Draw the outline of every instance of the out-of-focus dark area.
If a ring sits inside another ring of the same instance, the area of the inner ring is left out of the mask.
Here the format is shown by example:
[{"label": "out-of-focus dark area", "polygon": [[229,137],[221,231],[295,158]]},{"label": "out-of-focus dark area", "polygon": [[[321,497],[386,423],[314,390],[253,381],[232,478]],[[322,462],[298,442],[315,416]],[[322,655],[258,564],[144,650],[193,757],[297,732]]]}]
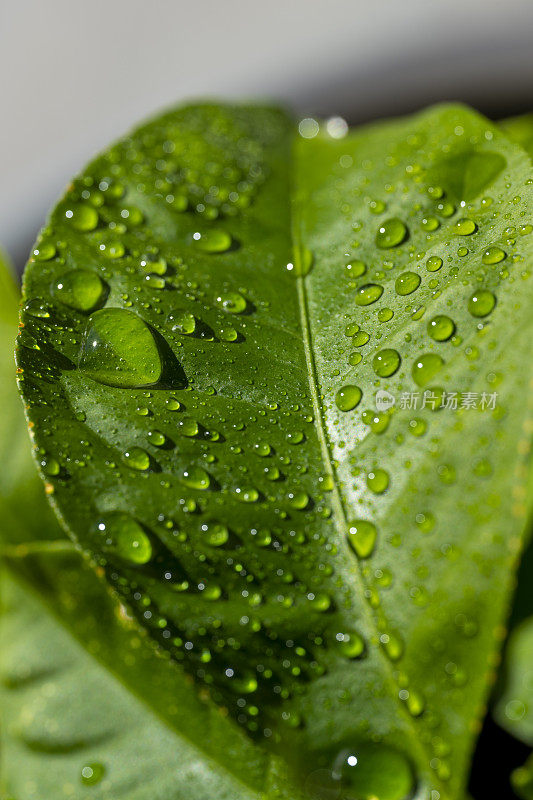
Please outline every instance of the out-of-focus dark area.
[{"label": "out-of-focus dark area", "polygon": [[[166,106],[189,99],[210,98],[272,99],[290,105],[298,114],[342,115],[351,125],[405,113],[438,101],[463,100],[494,119],[533,110],[533,2],[529,0],[447,0],[441,4],[422,0],[269,0],[263,3],[246,0],[154,0],[93,0],[89,4],[67,0],[3,0],[0,6],[0,242],[21,271],[39,227],[68,180],[95,153],[140,120]],[[511,797],[508,774],[525,760],[528,751],[488,719],[481,735],[474,760],[471,788],[474,797]]]},{"label": "out-of-focus dark area", "polygon": [[150,4],[139,0],[92,0],[91,4],[64,0],[6,0],[0,4],[0,160],[0,241],[21,269],[39,225],[70,177],[88,158],[142,118],[169,104],[196,97],[267,97],[285,102],[303,113],[343,115],[351,124],[406,112],[436,101],[453,99],[467,101],[494,118],[532,108],[533,48],[533,4],[528,0],[506,0],[505,4],[480,0],[448,0],[443,4],[422,0],[333,0],[269,0],[268,4],[243,0],[158,0]]}]

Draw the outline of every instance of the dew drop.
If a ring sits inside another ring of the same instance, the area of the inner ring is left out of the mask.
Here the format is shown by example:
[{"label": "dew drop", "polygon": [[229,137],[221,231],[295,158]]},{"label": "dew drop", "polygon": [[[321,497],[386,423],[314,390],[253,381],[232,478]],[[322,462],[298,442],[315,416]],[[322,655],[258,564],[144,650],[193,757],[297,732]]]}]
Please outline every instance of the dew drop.
[{"label": "dew drop", "polygon": [[414,362],[412,369],[412,376],[416,384],[421,387],[427,384],[439,371],[445,363],[443,359],[438,354],[429,353],[422,356]]},{"label": "dew drop", "polygon": [[367,474],[366,482],[369,489],[376,494],[381,494],[386,491],[389,485],[389,475],[384,469],[375,469]]},{"label": "dew drop", "polygon": [[65,211],[65,217],[73,228],[81,232],[87,232],[93,230],[97,226],[99,219],[98,213],[93,207],[86,204],[81,203],[70,205]]},{"label": "dew drop", "polygon": [[90,316],[83,336],[79,359],[79,367],[82,372],[97,382],[107,385],[124,388],[151,386],[158,382],[162,373],[162,361],[154,336],[146,323],[133,312],[118,308],[110,308],[97,311]]},{"label": "dew drop", "polygon": [[123,459],[124,463],[131,468],[140,471],[144,471],[148,469],[150,465],[150,457],[146,451],[139,447],[132,447],[123,453]]},{"label": "dew drop", "polygon": [[177,332],[181,334],[190,335],[194,333],[196,328],[196,320],[193,314],[183,309],[175,309],[169,313],[167,319],[171,326],[172,331]]},{"label": "dew drop", "polygon": [[420,276],[414,272],[408,271],[401,274],[396,280],[395,285],[395,289],[398,295],[403,296],[408,295],[415,291],[420,284],[421,280]]},{"label": "dew drop", "polygon": [[411,765],[402,753],[383,744],[361,743],[340,752],[334,762],[332,774],[339,779],[344,791],[341,796],[365,800],[406,800],[411,797],[415,783]]},{"label": "dew drop", "polygon": [[426,267],[428,271],[433,272],[437,271],[443,266],[443,261],[440,257],[436,256],[432,256],[427,259],[426,263]]},{"label": "dew drop", "polygon": [[368,558],[372,553],[375,546],[377,535],[377,530],[375,525],[367,520],[361,519],[353,521],[350,525],[348,533],[348,541],[354,551],[359,558]]},{"label": "dew drop", "polygon": [[356,632],[352,631],[351,633],[337,634],[336,638],[338,642],[337,650],[346,658],[353,659],[361,657],[364,653],[365,649],[365,643],[363,638]]},{"label": "dew drop", "polygon": [[56,282],[53,288],[53,293],[56,298],[65,305],[79,311],[86,312],[92,311],[101,301],[103,297],[105,288],[103,282],[97,274],[84,269],[70,270]]},{"label": "dew drop", "polygon": [[195,247],[203,252],[210,253],[220,253],[225,252],[232,246],[232,238],[230,234],[221,229],[212,229],[202,233],[198,232],[193,234],[193,242]]},{"label": "dew drop", "polygon": [[135,564],[145,564],[152,558],[152,546],[149,538],[136,520],[126,513],[120,512],[112,512],[102,517],[97,526],[98,531],[105,536],[105,546],[125,560]]},{"label": "dew drop", "polygon": [[472,219],[466,218],[461,218],[455,222],[454,229],[455,233],[462,236],[467,235],[472,235],[476,230],[476,225]]},{"label": "dew drop", "polygon": [[355,300],[356,304],[360,306],[367,306],[377,301],[381,296],[383,292],[383,287],[378,284],[369,283],[357,289]]},{"label": "dew drop", "polygon": [[491,313],[496,304],[496,299],[493,293],[488,290],[481,289],[472,294],[468,302],[468,310],[472,316],[479,318],[484,317]]},{"label": "dew drop", "polygon": [[359,404],[362,398],[362,391],[358,386],[350,384],[342,387],[338,390],[335,396],[335,402],[338,409],[345,412],[352,410]]},{"label": "dew drop", "polygon": [[80,777],[83,784],[88,786],[98,784],[105,774],[105,767],[99,762],[91,762],[86,764],[82,767]]},{"label": "dew drop", "polygon": [[205,490],[209,488],[210,482],[210,476],[202,467],[192,467],[184,469],[181,474],[181,480],[190,487],[199,490]]},{"label": "dew drop", "polygon": [[388,377],[393,375],[398,369],[401,363],[401,358],[399,353],[394,349],[388,348],[380,351],[374,356],[372,364],[376,374],[381,377]]},{"label": "dew drop", "polygon": [[56,249],[55,245],[51,242],[46,242],[44,241],[39,243],[38,247],[33,250],[32,254],[35,259],[39,261],[47,261],[54,257],[56,253]]},{"label": "dew drop", "polygon": [[442,342],[447,340],[452,336],[455,331],[455,325],[452,319],[445,315],[437,315],[428,322],[427,328],[429,336],[436,341]]},{"label": "dew drop", "polygon": [[241,313],[246,310],[247,303],[245,298],[239,292],[225,292],[216,297],[216,304],[224,311],[228,313],[237,314]]},{"label": "dew drop", "polygon": [[208,545],[218,547],[226,544],[229,538],[229,532],[227,527],[221,523],[212,522],[201,525],[201,527],[203,538]]},{"label": "dew drop", "polygon": [[482,257],[482,262],[486,265],[494,265],[501,262],[506,258],[506,254],[504,250],[496,246],[491,246],[485,250]]},{"label": "dew drop", "polygon": [[360,277],[366,273],[366,266],[364,262],[360,260],[353,260],[347,264],[346,264],[345,268],[348,275],[355,278]]},{"label": "dew drop", "polygon": [[376,237],[376,246],[382,249],[386,249],[398,246],[406,239],[408,232],[407,228],[403,222],[398,218],[391,218],[383,223],[379,228]]}]

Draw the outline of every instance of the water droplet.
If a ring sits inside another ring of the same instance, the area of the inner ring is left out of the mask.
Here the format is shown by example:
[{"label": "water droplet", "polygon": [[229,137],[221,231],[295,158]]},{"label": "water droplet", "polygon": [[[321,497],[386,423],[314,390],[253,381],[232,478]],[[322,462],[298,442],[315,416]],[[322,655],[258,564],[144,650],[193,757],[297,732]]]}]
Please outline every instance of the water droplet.
[{"label": "water droplet", "polygon": [[181,478],[189,487],[199,490],[205,490],[209,488],[210,482],[210,476],[202,467],[191,467],[183,470],[181,474]]},{"label": "water droplet", "polygon": [[183,309],[176,309],[169,313],[167,319],[171,326],[172,331],[187,335],[193,334],[196,328],[196,321],[193,314]]},{"label": "water droplet", "polygon": [[443,359],[438,354],[429,353],[422,356],[415,361],[412,368],[412,375],[415,383],[421,387],[425,385],[435,376],[445,363]]},{"label": "water droplet", "polygon": [[361,362],[362,358],[362,354],[358,352],[354,352],[350,354],[348,358],[348,362],[351,366],[355,366]]},{"label": "water droplet", "polygon": [[80,777],[83,784],[88,786],[97,784],[103,777],[105,773],[105,767],[99,762],[91,762],[86,764],[82,767]]},{"label": "water droplet", "polygon": [[459,235],[469,235],[473,234],[476,230],[476,225],[472,219],[466,218],[461,218],[455,222],[454,229],[455,233]]},{"label": "water droplet", "polygon": [[105,287],[101,279],[96,273],[81,269],[69,271],[58,280],[53,288],[53,292],[56,298],[66,305],[79,311],[86,312],[92,311],[101,301],[103,296]]},{"label": "water droplet", "polygon": [[452,336],[455,331],[455,325],[452,319],[445,315],[437,315],[428,322],[427,328],[429,336],[436,341],[442,342],[447,340]]},{"label": "water droplet", "polygon": [[298,491],[294,492],[289,492],[287,497],[292,507],[298,510],[302,510],[306,509],[309,504],[310,500],[309,496],[306,492],[302,491]]},{"label": "water droplet", "polygon": [[362,637],[356,632],[350,632],[352,633],[337,634],[336,638],[338,642],[338,650],[344,657],[352,659],[361,657],[364,653],[365,649],[365,643]]},{"label": "water droplet", "polygon": [[111,260],[117,259],[122,257],[125,252],[125,248],[124,244],[120,241],[116,241],[103,245],[105,244],[100,245],[100,251],[102,255]]},{"label": "water droplet", "polygon": [[384,249],[392,248],[401,244],[406,239],[408,232],[407,228],[403,222],[398,218],[391,218],[383,223],[379,228],[376,237],[376,243],[377,247]]},{"label": "water droplet", "polygon": [[487,265],[493,265],[501,262],[506,258],[506,254],[504,250],[496,246],[489,246],[484,252],[482,258],[482,262]]},{"label": "water droplet", "polygon": [[342,411],[346,412],[352,410],[360,403],[362,396],[362,391],[358,386],[349,384],[342,387],[337,391],[335,398],[336,406]]},{"label": "water droplet", "polygon": [[221,229],[212,229],[202,233],[198,232],[193,234],[193,241],[196,248],[204,252],[211,253],[221,253],[226,251],[232,246],[232,238],[230,234]]},{"label": "water droplet", "polygon": [[240,501],[244,503],[255,503],[259,498],[259,492],[254,487],[248,486],[243,487],[237,487],[235,490],[235,494]]},{"label": "water droplet", "polygon": [[253,449],[256,454],[261,457],[265,457],[270,455],[272,451],[271,447],[268,443],[264,442],[259,442],[254,445]]},{"label": "water droplet", "polygon": [[245,298],[239,292],[227,292],[220,295],[216,298],[217,305],[224,311],[228,313],[237,314],[241,313],[246,310],[247,303]]},{"label": "water droplet", "polygon": [[421,227],[426,231],[431,232],[437,230],[440,225],[439,220],[434,216],[429,215],[429,216],[423,218],[421,223]]},{"label": "water droplet", "polygon": [[194,437],[198,435],[200,429],[198,423],[195,419],[188,417],[184,417],[178,421],[178,428],[181,434],[187,437]]},{"label": "water droplet", "polygon": [[368,558],[373,552],[377,536],[377,530],[375,525],[367,520],[362,519],[353,521],[350,525],[348,533],[348,541],[354,551],[359,558]]},{"label": "water droplet", "polygon": [[482,289],[473,293],[468,302],[468,311],[475,317],[479,318],[484,317],[491,313],[496,304],[496,299],[492,292]]},{"label": "water droplet", "polygon": [[428,271],[433,272],[437,271],[443,266],[443,261],[440,257],[436,256],[432,256],[427,259],[426,263],[426,267]]},{"label": "water droplet", "polygon": [[395,288],[397,294],[404,296],[410,294],[416,290],[420,284],[421,280],[420,276],[416,273],[408,271],[403,273],[396,279]]},{"label": "water droplet", "polygon": [[152,430],[148,432],[148,439],[150,443],[158,447],[164,446],[166,442],[166,437],[161,431],[157,430]]},{"label": "water droplet", "polygon": [[378,320],[383,323],[389,321],[393,318],[394,314],[393,309],[385,308],[381,308],[378,313]]},{"label": "water droplet", "polygon": [[50,313],[46,305],[38,298],[35,298],[25,303],[24,307],[24,311],[31,316],[44,319],[50,317]]},{"label": "water droplet", "polygon": [[165,400],[165,404],[169,411],[176,411],[180,410],[181,406],[180,402],[174,397],[170,397]]},{"label": "water droplet", "polygon": [[229,532],[227,527],[220,523],[210,522],[202,524],[201,529],[203,534],[203,538],[210,546],[218,547],[226,544],[229,538]]},{"label": "water droplet", "polygon": [[394,374],[399,368],[401,360],[400,354],[394,349],[388,348],[380,351],[374,356],[372,364],[376,374],[381,377],[388,377]]},{"label": "water droplet", "polygon": [[383,287],[378,284],[369,283],[357,289],[355,300],[356,304],[360,306],[367,306],[377,301],[381,296],[383,292]]},{"label": "water droplet", "polygon": [[366,270],[366,266],[364,262],[360,260],[352,260],[350,263],[346,264],[345,268],[349,276],[355,278],[360,277],[365,274]]},{"label": "water droplet", "polygon": [[398,661],[401,657],[403,655],[404,647],[403,641],[399,635],[390,631],[389,633],[385,633],[380,636],[380,641],[388,657],[393,661]]},{"label": "water droplet", "polygon": [[425,512],[423,513],[418,513],[415,518],[415,521],[421,532],[426,534],[431,532],[435,526],[435,519],[434,515],[430,512]]},{"label": "water droplet", "polygon": [[151,386],[158,382],[162,373],[162,361],[152,332],[143,320],[133,312],[118,308],[111,308],[97,311],[89,317],[81,347],[79,361],[80,370],[95,381],[106,385],[125,388]]},{"label": "water droplet", "polygon": [[105,546],[125,560],[135,564],[145,564],[152,558],[152,546],[149,538],[137,521],[132,518],[129,514],[121,512],[112,512],[102,517],[97,526],[98,533],[105,535]]},{"label": "water droplet", "polygon": [[44,241],[39,243],[38,247],[34,249],[32,254],[35,259],[39,261],[47,261],[54,257],[56,253],[56,249],[55,245],[51,242],[46,242]]},{"label": "water droplet", "polygon": [[97,226],[99,219],[98,213],[93,207],[86,204],[81,203],[79,204],[73,204],[68,206],[65,211],[65,217],[70,223],[72,227],[81,232],[87,232],[93,230]]},{"label": "water droplet", "polygon": [[133,447],[124,452],[123,457],[124,462],[131,468],[140,471],[144,471],[148,469],[150,465],[150,457],[146,451],[139,447]]},{"label": "water droplet", "polygon": [[359,330],[354,336],[352,340],[352,344],[357,347],[360,347],[366,344],[370,340],[370,335],[365,331]]},{"label": "water droplet", "polygon": [[367,474],[366,484],[369,489],[375,493],[378,494],[385,492],[389,485],[389,475],[384,469],[375,469]]},{"label": "water droplet", "polygon": [[334,762],[332,774],[339,779],[344,790],[341,796],[365,800],[406,800],[411,797],[415,783],[411,765],[404,755],[382,743],[378,745],[363,743],[341,751]]},{"label": "water droplet", "polygon": [[219,337],[222,341],[227,342],[233,342],[237,340],[238,336],[238,332],[231,326],[225,326],[219,329]]}]

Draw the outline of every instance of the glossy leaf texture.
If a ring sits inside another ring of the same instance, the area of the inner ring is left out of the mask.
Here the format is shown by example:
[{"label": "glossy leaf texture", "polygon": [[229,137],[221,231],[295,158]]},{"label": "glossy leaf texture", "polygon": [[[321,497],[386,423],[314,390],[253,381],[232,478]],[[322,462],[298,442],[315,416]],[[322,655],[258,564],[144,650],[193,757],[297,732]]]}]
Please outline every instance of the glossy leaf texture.
[{"label": "glossy leaf texture", "polygon": [[6,264],[0,263],[1,306],[0,367],[0,398],[3,410],[0,452],[2,463],[10,463],[13,471],[2,470],[0,557],[1,612],[0,617],[0,791],[2,798],[47,799],[74,796],[81,798],[147,798],[162,792],[167,800],[202,798],[208,793],[233,800],[254,800],[266,794],[290,798],[298,797],[298,790],[291,786],[281,761],[260,751],[223,716],[196,697],[182,671],[158,652],[132,619],[62,531],[47,501],[31,455],[13,372],[13,353],[19,293]]},{"label": "glossy leaf texture", "polygon": [[417,116],[362,129],[339,139],[309,121],[296,125],[275,108],[204,106],[179,109],[142,126],[89,165],[54,211],[26,271],[18,357],[20,384],[47,488],[62,522],[167,658],[191,675],[197,691],[251,737],[254,752],[280,752],[306,797],[460,798],[501,640],[515,562],[525,524],[531,280],[531,164],[525,153],[485,119],[463,107],[437,107]]}]

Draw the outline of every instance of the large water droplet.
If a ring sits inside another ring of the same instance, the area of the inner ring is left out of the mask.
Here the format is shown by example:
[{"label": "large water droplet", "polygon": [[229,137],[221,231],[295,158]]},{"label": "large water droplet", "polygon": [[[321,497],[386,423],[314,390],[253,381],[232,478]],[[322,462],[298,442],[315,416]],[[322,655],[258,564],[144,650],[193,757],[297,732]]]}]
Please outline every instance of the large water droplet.
[{"label": "large water droplet", "polygon": [[105,548],[111,550],[125,560],[135,564],[145,564],[152,558],[152,546],[149,538],[136,520],[126,513],[120,512],[112,512],[102,517],[97,526],[98,531],[105,536]]},{"label": "large water droplet", "polygon": [[378,284],[374,284],[370,283],[363,286],[358,289],[357,288],[355,300],[357,305],[362,306],[367,306],[377,301],[381,296],[383,292],[383,287]]},{"label": "large water droplet", "polygon": [[395,289],[398,295],[403,296],[410,294],[416,290],[420,284],[421,280],[420,276],[414,272],[408,271],[401,274],[397,279],[395,283]]},{"label": "large water droplet", "polygon": [[437,315],[428,322],[427,328],[429,336],[436,341],[446,341],[452,336],[455,330],[455,325],[452,319],[445,315]]},{"label": "large water droplet", "polygon": [[347,412],[355,408],[361,400],[362,396],[362,391],[357,385],[345,385],[338,390],[335,397],[335,402],[339,410]]},{"label": "large water droplet", "polygon": [[335,760],[332,771],[333,775],[340,778],[344,791],[342,796],[359,800],[406,800],[411,796],[414,786],[414,777],[410,763],[402,753],[383,744],[375,745],[366,743],[342,750]]},{"label": "large water droplet", "polygon": [[467,218],[463,218],[456,221],[454,228],[455,233],[459,235],[469,235],[473,234],[476,230],[476,225],[473,220]]},{"label": "large water droplet", "polygon": [[415,361],[412,368],[412,375],[415,383],[421,387],[425,385],[435,376],[445,363],[443,359],[438,355],[433,353],[423,355]]},{"label": "large water droplet", "polygon": [[84,312],[92,311],[101,302],[104,292],[104,285],[98,274],[82,269],[69,271],[58,280],[53,288],[53,292],[56,298],[66,305],[77,310]]},{"label": "large water droplet", "polygon": [[379,377],[388,377],[394,374],[399,368],[401,361],[400,354],[395,349],[387,348],[380,351],[374,356],[372,364],[374,370]]},{"label": "large water droplet", "polygon": [[221,229],[212,229],[202,233],[198,232],[193,234],[193,241],[196,248],[204,252],[211,253],[219,253],[227,251],[232,246],[232,238],[230,234]]},{"label": "large water droplet", "polygon": [[403,222],[398,218],[391,218],[383,223],[379,228],[376,237],[376,244],[378,248],[386,249],[394,247],[399,245],[406,239],[408,232],[407,228]]},{"label": "large water droplet", "polygon": [[67,207],[65,211],[65,217],[70,223],[72,227],[81,232],[87,232],[92,230],[97,226],[99,218],[98,212],[91,206],[81,203],[77,204],[72,204]]},{"label": "large water droplet", "polygon": [[481,318],[491,313],[496,304],[496,299],[492,292],[481,289],[472,294],[468,302],[468,311],[475,317]]},{"label": "large water droplet", "polygon": [[246,300],[239,292],[225,292],[216,297],[216,304],[224,311],[228,313],[237,314],[241,313],[245,310],[247,305]]},{"label": "large water droplet", "polygon": [[99,383],[111,386],[127,388],[150,386],[158,382],[162,373],[162,360],[153,333],[143,320],[133,312],[118,308],[111,308],[97,311],[89,317],[80,352],[79,366],[83,373]]},{"label": "large water droplet", "polygon": [[499,263],[506,258],[506,254],[504,250],[499,247],[495,246],[489,246],[484,252],[482,258],[482,262],[487,265],[493,265]]},{"label": "large water droplet", "polygon": [[377,530],[375,525],[367,520],[362,519],[353,521],[350,525],[348,532],[348,539],[349,543],[359,558],[368,558],[373,552],[377,536]]}]

